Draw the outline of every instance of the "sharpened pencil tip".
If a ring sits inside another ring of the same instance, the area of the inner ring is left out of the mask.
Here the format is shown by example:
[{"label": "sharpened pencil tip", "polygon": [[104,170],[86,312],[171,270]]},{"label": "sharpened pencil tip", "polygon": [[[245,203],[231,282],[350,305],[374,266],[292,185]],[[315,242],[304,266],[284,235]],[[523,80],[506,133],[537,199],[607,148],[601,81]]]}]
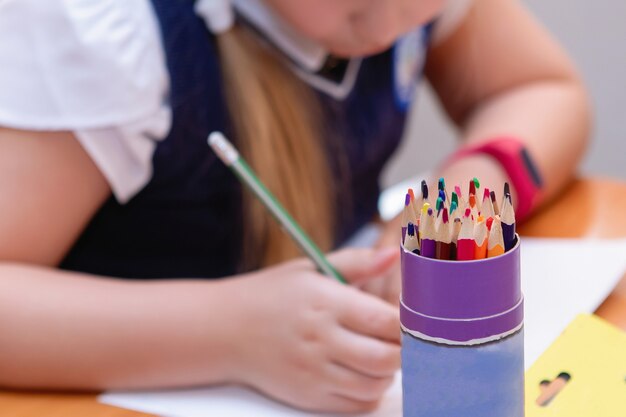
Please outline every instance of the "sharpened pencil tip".
[{"label": "sharpened pencil tip", "polygon": [[483,197],[483,201],[488,200],[486,199],[490,199],[490,192],[489,188],[485,188],[484,191]]},{"label": "sharpened pencil tip", "polygon": [[421,184],[421,188],[422,194],[423,199],[428,199],[429,192],[427,184],[425,180],[422,180]]}]

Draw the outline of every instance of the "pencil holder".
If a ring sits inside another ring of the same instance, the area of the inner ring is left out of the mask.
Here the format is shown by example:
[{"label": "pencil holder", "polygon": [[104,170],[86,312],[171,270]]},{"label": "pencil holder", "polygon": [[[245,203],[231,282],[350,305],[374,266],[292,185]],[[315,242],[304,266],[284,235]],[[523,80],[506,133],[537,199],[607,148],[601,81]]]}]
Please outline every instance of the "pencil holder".
[{"label": "pencil holder", "polygon": [[520,285],[520,241],[518,235],[516,245],[509,251],[497,257],[471,261],[445,261],[427,258],[402,250],[402,291],[400,307],[400,316],[402,328],[402,357],[403,413],[405,417],[423,416],[434,417],[524,417],[523,298]]}]

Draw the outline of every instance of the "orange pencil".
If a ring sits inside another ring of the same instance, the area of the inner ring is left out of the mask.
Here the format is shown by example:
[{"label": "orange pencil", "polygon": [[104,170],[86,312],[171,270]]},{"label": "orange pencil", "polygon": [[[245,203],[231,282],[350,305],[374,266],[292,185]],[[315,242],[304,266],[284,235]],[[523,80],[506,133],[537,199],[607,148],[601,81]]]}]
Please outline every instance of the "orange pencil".
[{"label": "orange pencil", "polygon": [[478,218],[479,214],[479,210],[477,206],[477,200],[475,195],[470,193],[469,198],[469,206],[471,210],[472,217],[475,221]]},{"label": "orange pencil", "polygon": [[493,219],[490,231],[488,241],[488,247],[487,256],[489,258],[501,255],[505,252],[501,221],[500,216],[496,215]]},{"label": "orange pencil", "polygon": [[[468,200],[470,195],[474,194],[472,195],[476,196],[480,187],[480,185],[479,181],[475,176],[470,182],[469,192],[468,195]],[[480,212],[480,201],[477,197],[475,201],[476,203],[476,208],[477,212]]]},{"label": "orange pencil", "polygon": [[410,197],[410,206],[413,211],[415,218],[418,218],[420,213],[419,206],[415,196],[414,191],[412,188],[408,188],[408,193]]},{"label": "orange pencil", "polygon": [[486,225],[485,220],[482,216],[479,216],[476,223],[474,227],[474,236],[475,244],[474,259],[483,259],[487,257],[488,235],[488,230]]}]

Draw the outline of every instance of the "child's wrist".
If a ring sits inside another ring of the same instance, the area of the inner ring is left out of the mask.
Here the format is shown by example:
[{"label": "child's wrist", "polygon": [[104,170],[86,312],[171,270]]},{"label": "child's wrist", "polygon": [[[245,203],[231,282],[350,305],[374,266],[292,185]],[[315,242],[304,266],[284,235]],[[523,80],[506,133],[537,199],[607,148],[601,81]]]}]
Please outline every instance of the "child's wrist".
[{"label": "child's wrist", "polygon": [[516,194],[513,200],[516,210],[516,216],[518,221],[527,217],[540,201],[543,184],[542,176],[524,142],[516,137],[506,136],[496,136],[481,143],[463,146],[452,155],[447,162],[447,166],[455,161],[478,155],[484,155],[490,157],[499,164],[504,171],[510,185]]},{"label": "child's wrist", "polygon": [[210,367],[209,373],[215,376],[216,382],[223,383],[247,383],[243,379],[245,375],[242,368],[242,346],[244,342],[246,325],[245,320],[247,303],[241,301],[239,296],[242,290],[241,286],[243,279],[229,278],[216,282],[208,282],[205,288],[206,298],[198,313],[203,317],[204,325],[207,330],[202,336],[203,342],[200,346],[202,357],[210,357],[206,364]]}]

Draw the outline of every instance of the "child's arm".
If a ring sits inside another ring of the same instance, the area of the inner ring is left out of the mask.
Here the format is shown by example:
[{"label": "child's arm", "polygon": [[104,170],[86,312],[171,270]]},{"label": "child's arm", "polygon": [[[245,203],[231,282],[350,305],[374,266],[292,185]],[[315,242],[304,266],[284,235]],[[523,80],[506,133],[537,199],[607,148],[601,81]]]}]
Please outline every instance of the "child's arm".
[{"label": "child's arm", "polygon": [[[430,52],[426,72],[448,114],[460,127],[464,144],[477,143],[502,135],[513,136],[523,141],[535,161],[544,180],[543,202],[552,197],[572,177],[590,136],[591,114],[585,89],[574,67],[563,50],[552,38],[516,0],[474,0],[473,7],[457,31]],[[494,188],[499,194],[506,177],[500,166],[488,157],[478,156],[461,160],[447,167],[441,174],[445,176],[447,184],[453,185],[462,181],[465,190],[467,179],[477,175],[487,187]]]},{"label": "child's arm", "polygon": [[[543,178],[542,202],[552,198],[574,173],[589,139],[591,124],[591,113],[585,89],[574,67],[563,50],[520,4],[517,0],[473,0],[472,8],[458,29],[447,39],[430,51],[426,68],[427,75],[449,116],[458,125],[463,144],[476,144],[501,135],[513,136],[524,142]],[[479,178],[483,186],[495,190],[500,199],[504,182],[509,180],[501,166],[488,156],[477,155],[462,158],[435,174],[444,177],[449,188],[459,184],[466,194],[469,180],[475,176]],[[393,302],[397,302],[399,291],[399,272],[386,282],[367,286],[374,288],[373,292]],[[397,246],[400,227],[400,216],[386,224],[379,246]],[[437,140],[427,138],[419,140]]]},{"label": "child's arm", "polygon": [[[316,272],[309,260],[299,260],[225,280],[183,280],[133,281],[78,274],[54,269],[110,192],[107,183],[71,133],[37,133],[0,130],[0,386],[9,388],[110,389],[171,387],[232,382],[246,384],[287,403],[316,411],[353,412],[374,408],[399,366],[399,326],[397,310],[351,286],[344,286]],[[381,276],[397,258],[397,250],[385,251],[345,251],[331,255],[330,260],[353,283]]]}]

